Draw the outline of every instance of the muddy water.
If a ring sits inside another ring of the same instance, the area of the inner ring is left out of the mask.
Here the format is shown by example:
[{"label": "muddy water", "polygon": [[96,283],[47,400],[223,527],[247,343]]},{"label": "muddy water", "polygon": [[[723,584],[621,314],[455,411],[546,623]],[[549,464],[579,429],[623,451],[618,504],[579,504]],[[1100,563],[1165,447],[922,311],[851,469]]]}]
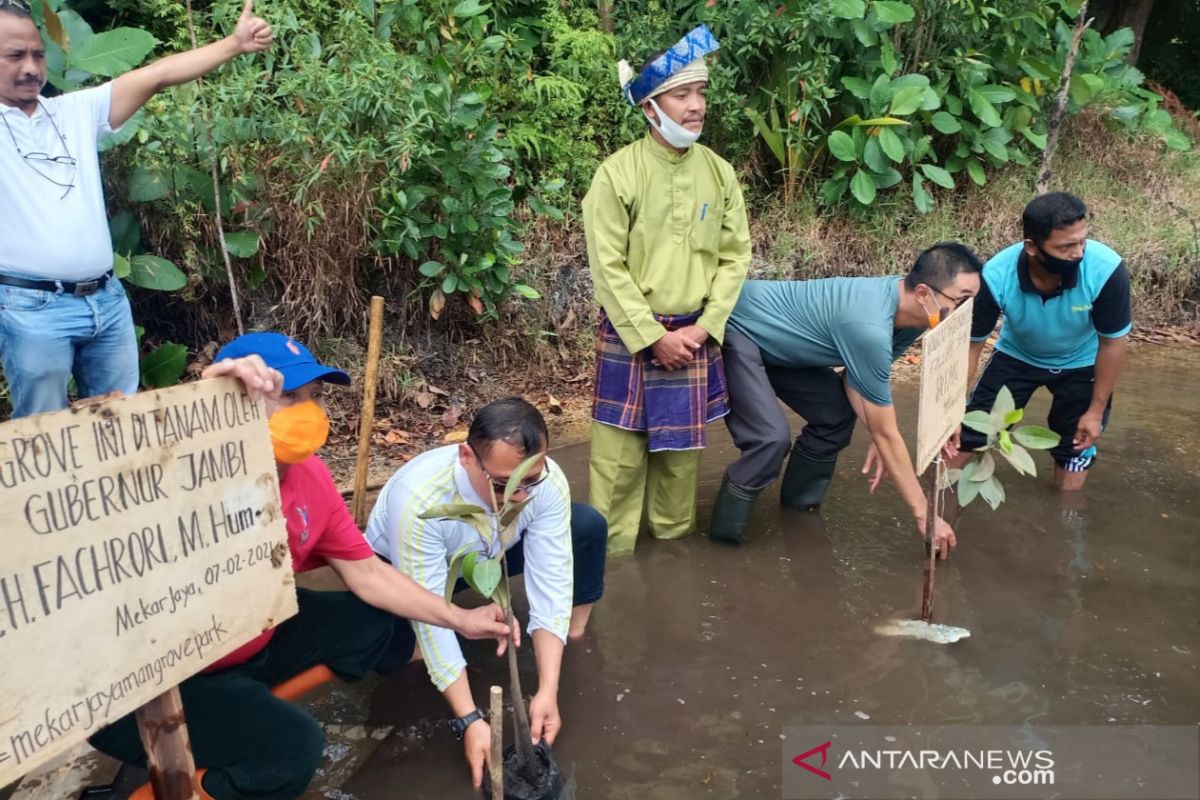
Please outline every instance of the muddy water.
[{"label": "muddy water", "polygon": [[[760,499],[750,540],[740,548],[719,546],[698,535],[680,542],[641,541],[635,557],[611,561],[606,592],[586,642],[567,650],[559,700],[565,728],[555,753],[576,782],[578,798],[649,798],[659,800],[780,796],[779,736],[785,724],[1195,724],[1200,722],[1200,580],[1200,450],[1194,445],[1200,363],[1195,353],[1139,347],[1123,377],[1113,421],[1082,502],[1063,502],[1046,483],[1004,475],[1009,501],[997,512],[973,506],[959,525],[959,550],[937,574],[935,620],[971,629],[972,638],[952,646],[880,637],[871,631],[879,620],[915,615],[920,605],[922,548],[898,496],[889,488],[869,500],[859,470],[866,443],[861,432],[841,463],[822,515],[779,511],[774,490]],[[399,735],[385,741],[343,790],[360,798],[471,798],[459,748],[442,724],[444,705],[419,666],[369,686],[354,699],[374,724],[397,725]],[[702,476],[699,517],[705,526],[723,466],[735,453],[719,425]],[[471,680],[481,701],[488,683],[507,683],[501,662],[480,647],[470,647]],[[586,446],[556,452],[580,497],[586,495]],[[896,401],[902,418],[912,423],[916,389],[902,386]],[[1043,421],[1049,400],[1042,395],[1031,404],[1029,417]],[[527,692],[537,685],[530,652],[523,653]]]}]

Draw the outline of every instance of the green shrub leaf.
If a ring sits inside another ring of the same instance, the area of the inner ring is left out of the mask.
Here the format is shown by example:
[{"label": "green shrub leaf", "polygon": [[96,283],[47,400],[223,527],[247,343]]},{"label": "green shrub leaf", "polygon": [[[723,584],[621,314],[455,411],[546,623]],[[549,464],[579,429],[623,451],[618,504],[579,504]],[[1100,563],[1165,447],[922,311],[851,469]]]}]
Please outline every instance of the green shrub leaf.
[{"label": "green shrub leaf", "polygon": [[870,176],[866,171],[860,169],[856,172],[851,181],[850,189],[853,195],[858,202],[865,206],[870,205],[875,199],[877,190],[874,182]]},{"label": "green shrub leaf", "polygon": [[184,287],[187,283],[187,278],[173,263],[160,257],[148,254],[134,255],[130,263],[129,282],[141,288],[163,291],[175,291]]},{"label": "green shrub leaf", "polygon": [[894,0],[876,0],[871,7],[873,12],[880,23],[892,25],[910,22],[915,18],[915,11],[912,6],[907,3]]},{"label": "green shrub leaf", "polygon": [[254,231],[236,231],[225,235],[226,250],[233,256],[239,258],[250,258],[258,253],[260,245],[260,235]]},{"label": "green shrub leaf", "polygon": [[152,50],[158,41],[154,36],[143,30],[132,28],[118,28],[93,35],[67,52],[67,67],[104,77],[114,77],[139,65]]},{"label": "green shrub leaf", "polygon": [[830,8],[832,14],[836,17],[844,19],[861,19],[866,14],[866,3],[862,0],[832,0]]},{"label": "green shrub leaf", "polygon": [[171,342],[165,342],[141,359],[140,366],[141,381],[143,386],[150,389],[164,388],[178,383],[186,367],[187,359],[187,348],[182,345]]},{"label": "green shrub leaf", "polygon": [[880,129],[878,138],[879,144],[885,154],[894,162],[899,163],[903,161],[905,153],[903,143],[898,135],[890,128],[885,127]]},{"label": "green shrub leaf", "polygon": [[921,164],[921,170],[927,178],[936,184],[944,188],[952,189],[956,186],[952,175],[943,168],[932,164]]},{"label": "green shrub leaf", "polygon": [[840,161],[851,162],[857,161],[858,155],[852,137],[844,131],[836,130],[828,136],[828,147],[831,154]]},{"label": "green shrub leaf", "polygon": [[958,119],[949,113],[944,111],[939,111],[932,116],[931,121],[933,127],[941,133],[949,135],[962,131],[962,126]]},{"label": "green shrub leaf", "polygon": [[979,90],[973,89],[968,92],[968,101],[973,112],[978,119],[990,127],[998,127],[1002,125],[1002,120],[995,106]]}]

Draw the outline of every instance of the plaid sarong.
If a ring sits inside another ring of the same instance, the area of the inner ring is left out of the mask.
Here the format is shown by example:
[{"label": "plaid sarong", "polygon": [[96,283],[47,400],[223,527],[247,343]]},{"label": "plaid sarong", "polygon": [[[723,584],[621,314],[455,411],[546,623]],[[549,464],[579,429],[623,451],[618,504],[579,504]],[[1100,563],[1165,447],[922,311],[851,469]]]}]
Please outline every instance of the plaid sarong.
[{"label": "plaid sarong", "polygon": [[[629,430],[647,432],[649,452],[698,449],[706,445],[705,425],[728,414],[726,383],[720,347],[711,339],[696,353],[688,366],[674,371],[652,365],[652,350],[647,348],[635,354],[629,352],[605,313],[601,309],[596,346],[596,369],[592,417],[595,421]],[[655,319],[670,331],[694,324],[700,315],[699,311],[683,315],[655,315]]]}]

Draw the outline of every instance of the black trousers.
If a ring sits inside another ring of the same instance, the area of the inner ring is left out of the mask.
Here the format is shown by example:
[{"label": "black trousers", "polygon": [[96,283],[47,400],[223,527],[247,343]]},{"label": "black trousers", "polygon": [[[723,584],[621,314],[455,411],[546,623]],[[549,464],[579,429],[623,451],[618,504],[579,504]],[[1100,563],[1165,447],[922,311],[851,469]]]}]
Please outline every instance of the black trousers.
[{"label": "black trousers", "polygon": [[730,412],[725,418],[728,429],[742,455],[726,469],[726,475],[731,483],[746,490],[759,491],[776,480],[792,446],[792,438],[785,411],[779,405],[780,400],[807,422],[796,442],[798,447],[814,458],[825,459],[835,456],[851,442],[856,415],[847,398],[841,376],[829,368],[788,369],[764,364],[760,348],[749,337],[732,327],[728,326],[722,351],[728,384]]},{"label": "black trousers", "polygon": [[[203,790],[218,800],[290,800],[304,793],[318,766],[324,747],[324,734],[318,721],[299,705],[273,697],[270,687],[322,663],[344,680],[355,681],[365,676],[385,649],[392,632],[392,616],[361,601],[349,592],[319,592],[298,588],[299,614],[283,622],[266,648],[249,662],[216,673],[195,675],[179,685],[196,767],[209,769],[203,780]],[[145,767],[146,758],[132,713],[92,735],[89,741],[97,749],[121,761]]]}]

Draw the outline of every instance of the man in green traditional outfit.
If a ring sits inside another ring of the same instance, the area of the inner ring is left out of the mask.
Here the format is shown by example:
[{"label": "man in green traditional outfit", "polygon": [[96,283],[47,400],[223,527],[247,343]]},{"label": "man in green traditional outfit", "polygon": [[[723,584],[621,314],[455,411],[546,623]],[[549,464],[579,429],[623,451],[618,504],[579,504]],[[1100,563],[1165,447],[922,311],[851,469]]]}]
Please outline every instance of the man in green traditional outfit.
[{"label": "man in green traditional outfit", "polygon": [[698,26],[672,48],[650,59],[637,76],[621,61],[621,84],[629,102],[641,108],[651,126],[647,136],[610,156],[598,169],[583,205],[590,269],[600,306],[590,468],[590,503],[608,519],[610,553],[634,550],[645,501],[650,530],[656,538],[673,539],[687,535],[694,527],[697,474],[706,424],[728,413],[720,345],[749,264],[751,249],[744,201],[732,166],[708,148],[697,143],[705,119],[707,74],[704,56],[718,48],[706,26]]}]

